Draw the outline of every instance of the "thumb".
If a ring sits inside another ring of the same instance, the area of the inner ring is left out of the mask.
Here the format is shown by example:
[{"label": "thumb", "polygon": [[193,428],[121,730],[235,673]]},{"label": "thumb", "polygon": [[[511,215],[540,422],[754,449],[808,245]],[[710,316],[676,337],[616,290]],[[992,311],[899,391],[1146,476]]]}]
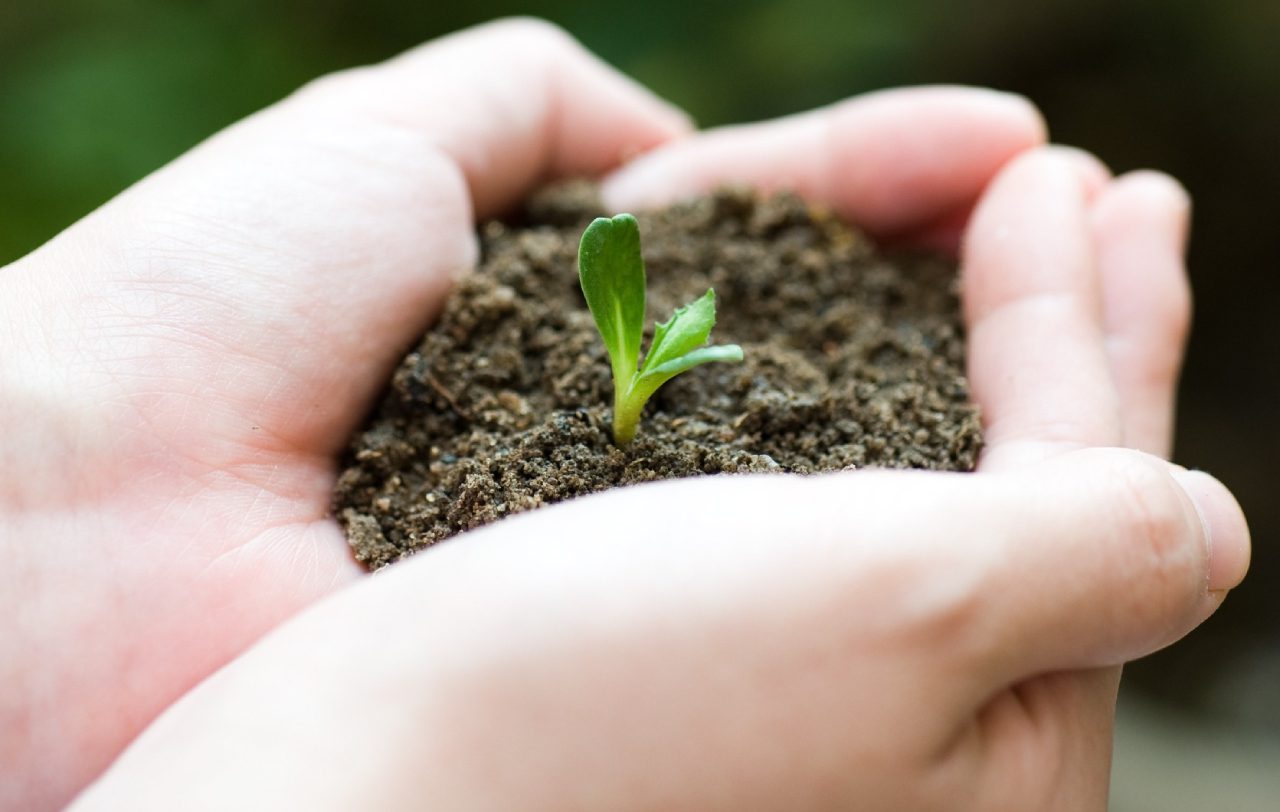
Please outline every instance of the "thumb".
[{"label": "thumb", "polygon": [[[567,808],[565,795],[605,787],[578,806],[601,809],[603,797],[631,799],[635,808],[801,808],[826,790],[848,787],[848,766],[867,754],[858,737],[870,729],[879,749],[925,704],[929,720],[907,738],[952,737],[953,700],[969,715],[976,699],[1034,673],[1129,659],[1185,633],[1218,604],[1205,585],[1222,590],[1238,581],[1247,562],[1247,532],[1234,502],[1219,484],[1193,473],[1184,491],[1164,463],[1133,451],[1092,450],[1065,454],[1017,476],[872,471],[816,477],[710,477],[621,489],[511,518],[439,546],[326,599],[284,625],[174,706],[124,754],[87,797],[85,808],[112,808],[127,796],[130,808],[171,808],[175,797],[196,797],[217,808],[242,808],[247,799],[280,798],[302,809],[357,797],[378,809],[493,791],[521,798],[520,808]],[[379,744],[387,741],[424,769],[386,771]],[[476,764],[520,765],[498,782],[469,768]],[[591,761],[607,726],[610,746],[599,762]],[[373,777],[376,795],[358,786]],[[340,755],[344,770],[326,769]]]},{"label": "thumb", "polygon": [[1002,496],[990,509],[1003,511],[1003,533],[996,543],[997,560],[986,617],[999,630],[990,636],[992,658],[1006,683],[1045,672],[1118,664],[1147,655],[1183,637],[1211,615],[1248,569],[1250,542],[1247,523],[1235,499],[1220,482],[1201,472],[1187,471],[1149,455],[1121,449],[1091,449],[1065,454],[1019,475],[993,475],[987,481],[1001,485]]}]

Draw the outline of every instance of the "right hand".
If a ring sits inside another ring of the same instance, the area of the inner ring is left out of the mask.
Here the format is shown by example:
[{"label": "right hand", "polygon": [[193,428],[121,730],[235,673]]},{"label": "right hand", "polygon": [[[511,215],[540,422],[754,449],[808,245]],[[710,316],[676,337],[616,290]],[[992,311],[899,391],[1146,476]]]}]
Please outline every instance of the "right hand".
[{"label": "right hand", "polygon": [[1157,649],[1186,633],[1214,611],[1240,576],[1246,529],[1231,496],[1214,481],[1134,451],[1089,448],[1010,472],[978,475],[869,471],[813,477],[717,477],[625,489],[522,515],[426,551],[315,606],[268,637],[168,710],[77,803],[75,810],[262,809],[612,810],[1071,810],[1104,808],[1111,694],[1081,677]]}]

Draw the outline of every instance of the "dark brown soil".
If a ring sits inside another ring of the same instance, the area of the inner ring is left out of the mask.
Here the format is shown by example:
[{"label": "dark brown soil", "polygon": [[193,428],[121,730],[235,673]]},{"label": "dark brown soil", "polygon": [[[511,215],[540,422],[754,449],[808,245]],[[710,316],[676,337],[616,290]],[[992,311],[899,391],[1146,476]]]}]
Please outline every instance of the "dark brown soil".
[{"label": "dark brown soil", "polygon": [[746,472],[818,472],[867,466],[971,470],[981,443],[979,419],[963,375],[964,344],[952,265],[936,258],[884,258],[864,236],[789,195],[760,200],[745,191],[729,191],[639,216],[649,283],[649,327],[712,286],[717,293],[718,321],[711,340],[742,345],[746,362],[705,364],[668,382],[650,401],[634,444],[624,452],[611,445],[609,428],[612,387],[607,357],[577,283],[576,256],[579,238],[589,219],[602,214],[592,186],[578,183],[547,190],[531,201],[519,227],[493,222],[482,227],[482,266],[459,283],[438,323],[402,362],[367,427],[353,439],[335,493],[335,512],[346,528],[358,560],[375,569],[443,539],[508,515],[620,485],[667,478]]}]

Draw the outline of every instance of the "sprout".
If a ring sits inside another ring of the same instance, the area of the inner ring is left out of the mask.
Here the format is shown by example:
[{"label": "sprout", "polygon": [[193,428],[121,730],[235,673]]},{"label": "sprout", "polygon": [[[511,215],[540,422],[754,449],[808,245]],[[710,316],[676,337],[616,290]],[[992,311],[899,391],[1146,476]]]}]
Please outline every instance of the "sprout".
[{"label": "sprout", "polygon": [[677,309],[668,321],[657,324],[649,351],[642,364],[638,363],[645,316],[645,270],[641,254],[639,231],[635,218],[628,213],[594,220],[582,235],[579,252],[579,275],[583,293],[610,356],[615,389],[613,429],[614,442],[624,448],[633,440],[643,406],[658,388],[675,376],[695,366],[714,361],[743,361],[743,352],[738,345],[705,346],[715,321],[715,297],[712,288],[697,300]]}]

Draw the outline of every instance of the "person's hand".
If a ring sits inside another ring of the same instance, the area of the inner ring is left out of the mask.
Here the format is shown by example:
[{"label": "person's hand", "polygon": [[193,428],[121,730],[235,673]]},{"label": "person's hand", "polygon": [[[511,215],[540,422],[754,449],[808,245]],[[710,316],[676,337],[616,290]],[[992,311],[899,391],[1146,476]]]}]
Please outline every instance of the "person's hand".
[{"label": "person's hand", "polygon": [[[284,619],[360,576],[338,527],[327,514],[335,454],[358,423],[399,356],[434,316],[453,276],[474,262],[474,219],[498,213],[546,177],[600,172],[689,130],[684,116],[606,68],[549,25],[525,21],[496,24],[442,40],[382,65],[330,76],[215,137],[91,215],[30,256],[0,270],[0,567],[0,807],[28,810],[59,805],[90,781],[165,707]],[[927,89],[870,96],[772,125],[792,154],[756,168],[777,182],[820,183],[847,213],[886,237],[944,233],[967,211],[1001,164],[1044,138],[1039,117],[1023,100],[973,89]],[[750,130],[725,145],[753,162],[765,151]],[[619,177],[608,193],[617,204],[628,194]]]},{"label": "person's hand", "polygon": [[[740,478],[671,483],[602,495],[507,521],[437,548],[323,602],[283,627],[176,704],[81,800],[81,808],[193,806],[584,809],[845,808],[1081,809],[1104,806],[1117,664],[1182,636],[1212,611],[1248,566],[1247,530],[1233,500],[1215,481],[1135,451],[1079,447],[1122,444],[1167,454],[1173,387],[1188,310],[1180,260],[1187,201],[1172,182],[1150,173],[1111,181],[1097,164],[1075,153],[1042,150],[1007,167],[974,217],[964,257],[972,378],[990,443],[977,476],[864,472],[808,479]],[[930,109],[981,99],[1007,117],[1018,103],[956,90],[875,96],[826,113],[674,143],[616,174],[605,184],[612,203],[627,206],[723,179],[791,184],[888,234],[941,241],[970,208],[972,195],[930,196],[961,174],[939,150],[910,151],[939,128],[919,125]],[[850,170],[835,146],[855,143],[867,120],[894,159]],[[832,137],[827,128],[844,120],[858,125]]]},{"label": "person's hand", "polygon": [[1109,181],[1099,166],[1079,154],[1046,149],[1018,159],[1001,175],[976,213],[964,253],[974,386],[987,415],[988,447],[977,475],[865,471],[814,477],[719,477],[625,489],[519,516],[429,550],[318,605],[286,624],[170,708],[80,800],[75,809],[237,808],[521,810],[1068,810],[1105,809],[1116,665],[1178,639],[1214,611],[1248,566],[1248,532],[1234,499],[1214,480],[1131,449],[1079,447],[1093,442],[1167,448],[1172,386],[1187,311],[1180,257],[1186,198],[1167,178],[1147,173]]}]

